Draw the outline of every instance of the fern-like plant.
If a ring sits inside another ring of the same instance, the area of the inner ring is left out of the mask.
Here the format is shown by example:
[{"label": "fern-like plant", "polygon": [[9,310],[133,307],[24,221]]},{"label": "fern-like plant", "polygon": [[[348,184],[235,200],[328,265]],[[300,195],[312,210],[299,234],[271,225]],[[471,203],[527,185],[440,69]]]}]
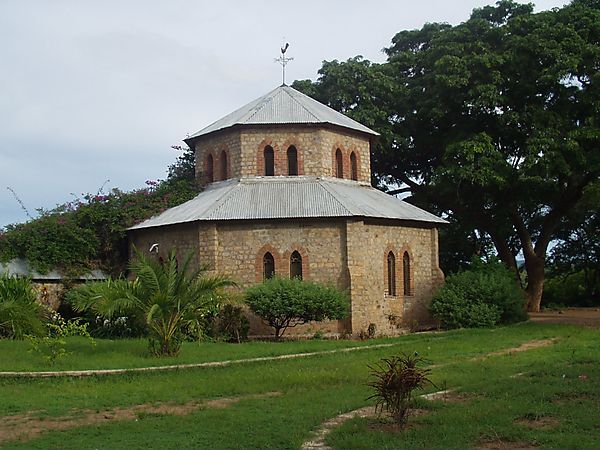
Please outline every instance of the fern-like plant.
[{"label": "fern-like plant", "polygon": [[37,301],[37,296],[29,278],[21,278],[4,274],[0,276],[0,338],[22,339],[27,335],[41,336],[47,333],[45,324],[48,318],[48,312],[46,308]]},{"label": "fern-like plant", "polygon": [[412,355],[404,355],[384,358],[374,366],[370,366],[372,379],[368,384],[376,392],[367,399],[376,399],[376,411],[380,413],[387,412],[398,425],[403,426],[406,422],[413,403],[413,392],[418,389],[422,390],[427,384],[434,384],[428,377],[430,369],[416,367],[424,360],[416,354]]},{"label": "fern-like plant", "polygon": [[176,252],[172,250],[165,262],[147,258],[142,254],[136,251],[136,259],[130,264],[130,268],[138,277],[134,280],[114,280],[98,283],[89,283],[74,290],[69,294],[68,300],[76,311],[91,311],[95,314],[109,319],[123,315],[143,316],[149,335],[149,346],[152,354],[169,356],[178,354],[184,335],[192,335],[201,336],[205,315],[217,310],[219,298],[217,294],[220,288],[234,284],[231,280],[221,276],[207,276],[205,266],[192,271],[191,263],[193,254],[189,253],[181,264],[177,261]]}]

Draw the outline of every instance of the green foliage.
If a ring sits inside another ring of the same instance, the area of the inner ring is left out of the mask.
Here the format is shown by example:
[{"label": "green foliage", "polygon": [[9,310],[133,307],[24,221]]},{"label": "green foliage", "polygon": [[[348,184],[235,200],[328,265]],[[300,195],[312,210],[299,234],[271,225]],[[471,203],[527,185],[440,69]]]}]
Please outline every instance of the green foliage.
[{"label": "green foliage", "polygon": [[193,254],[189,253],[181,264],[177,261],[176,251],[172,250],[164,262],[146,258],[143,254],[136,252],[136,259],[130,263],[130,268],[138,277],[132,281],[121,279],[104,282],[88,283],[73,290],[68,294],[67,300],[77,312],[90,311],[95,315],[109,319],[125,316],[143,317],[149,336],[149,346],[151,353],[160,356],[172,356],[178,353],[182,342],[186,336],[194,336],[199,340],[202,336],[206,316],[215,314],[218,309],[219,298],[218,293],[219,289],[234,284],[229,280],[220,276],[207,276],[205,267],[192,272],[191,265]]},{"label": "green foliage", "polygon": [[322,321],[326,319],[341,319],[348,316],[349,305],[347,296],[336,288],[294,278],[273,277],[261,283],[250,287],[246,292],[246,301],[252,311],[263,319],[267,324],[275,329],[275,338],[281,337],[287,328],[314,321]]},{"label": "green foliage", "polygon": [[89,344],[94,348],[96,343],[87,330],[88,323],[80,323],[80,319],[65,321],[58,313],[54,313],[52,317],[52,321],[47,324],[48,328],[48,335],[44,336],[26,336],[31,346],[30,352],[34,352],[40,354],[46,363],[52,365],[58,360],[67,357],[71,352],[66,351],[67,340],[66,338],[74,336],[80,336],[88,338]]},{"label": "green foliage", "polygon": [[372,380],[367,384],[376,392],[368,398],[376,400],[376,410],[385,411],[401,426],[406,424],[413,402],[413,391],[422,390],[429,384],[433,384],[428,377],[430,369],[416,367],[424,360],[415,353],[414,355],[404,355],[384,358],[374,367],[370,366]]},{"label": "green foliage", "polygon": [[242,307],[240,306],[228,303],[223,305],[214,319],[212,324],[213,332],[213,337],[230,342],[235,342],[239,343],[243,341],[247,340],[249,329],[249,322]]},{"label": "green foliage", "polygon": [[600,299],[597,294],[600,293],[600,282],[597,281],[596,284],[591,287],[591,291],[596,293],[595,297],[587,295],[590,290],[589,281],[584,271],[581,270],[576,272],[547,277],[544,287],[544,293],[542,301],[542,306],[547,307],[551,304],[560,305],[564,307],[571,306],[588,307],[600,305]]},{"label": "green foliage", "polygon": [[558,236],[559,240],[552,249],[548,266],[548,279],[544,286],[544,295],[542,303],[546,304],[550,302],[576,306],[600,306],[600,238],[600,215],[597,208],[600,203],[600,182],[597,181],[586,190],[582,204],[568,217],[563,220]]},{"label": "green foliage", "polygon": [[[496,5],[474,10],[470,19],[458,25],[428,24],[417,30],[402,31],[394,35],[385,64],[373,64],[358,57],[342,62],[325,60],[315,83],[304,81],[293,84],[320,100],[377,130],[382,135],[371,159],[376,183],[390,182],[410,190],[409,202],[421,205],[434,205],[433,210],[463,224],[454,230],[461,235],[481,237],[492,241],[501,260],[516,271],[515,255],[522,251],[527,264],[527,292],[529,307],[537,310],[544,274],[544,262],[549,243],[556,238],[560,221],[577,208],[587,187],[600,177],[598,110],[600,106],[598,67],[600,51],[597,38],[600,9],[595,1],[576,1],[559,9],[534,13],[532,4],[521,5],[509,0],[499,0]],[[454,238],[450,250],[461,251],[460,261],[468,261],[473,255],[484,256],[479,245],[458,245]],[[441,254],[448,254],[445,241],[441,240]],[[459,267],[443,262],[453,270]]]},{"label": "green foliage", "polygon": [[0,338],[22,339],[27,335],[33,335],[38,336],[46,333],[45,323],[48,317],[48,311],[38,302],[36,293],[29,279],[25,278],[19,278],[4,274],[0,276]]},{"label": "green foliage", "polygon": [[447,329],[477,327],[487,327],[502,323],[511,323],[526,320],[527,315],[524,309],[523,296],[511,272],[496,259],[486,263],[474,260],[469,270],[465,270],[448,277],[445,284],[435,295],[430,306],[430,310],[434,317],[440,321],[442,327]]},{"label": "green foliage", "polygon": [[45,273],[52,269],[58,269],[67,274],[78,274],[94,268],[101,268],[115,275],[121,274],[125,268],[128,256],[126,229],[131,226],[167,209],[182,203],[194,197],[198,193],[194,183],[185,179],[172,179],[159,182],[147,181],[147,188],[126,192],[114,189],[107,195],[99,193],[95,195],[89,194],[48,211],[41,209],[39,218],[20,224],[8,225],[4,231],[0,230],[0,261],[6,262],[14,258],[25,258],[35,270]]}]

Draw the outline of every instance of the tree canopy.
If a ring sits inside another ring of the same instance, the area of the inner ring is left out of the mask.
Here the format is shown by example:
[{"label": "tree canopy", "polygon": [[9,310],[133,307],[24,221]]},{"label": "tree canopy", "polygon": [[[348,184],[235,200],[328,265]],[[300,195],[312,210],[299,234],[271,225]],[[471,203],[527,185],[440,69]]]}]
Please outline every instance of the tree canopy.
[{"label": "tree canopy", "polygon": [[316,82],[300,81],[293,86],[380,132],[381,137],[372,159],[375,183],[398,183],[411,193],[410,201],[460,222],[467,236],[473,229],[489,237],[503,263],[516,270],[515,256],[522,251],[527,272],[526,292],[530,311],[539,309],[543,285],[546,253],[564,218],[570,216],[580,203],[585,191],[600,175],[599,129],[600,3],[596,1],[575,1],[560,9],[533,13],[533,5],[501,0],[494,5],[474,10],[468,21],[455,26],[444,24],[426,24],[420,30],[402,31],[393,36],[391,47],[385,49],[388,59],[384,64],[373,64],[359,57],[343,62],[324,62]]}]

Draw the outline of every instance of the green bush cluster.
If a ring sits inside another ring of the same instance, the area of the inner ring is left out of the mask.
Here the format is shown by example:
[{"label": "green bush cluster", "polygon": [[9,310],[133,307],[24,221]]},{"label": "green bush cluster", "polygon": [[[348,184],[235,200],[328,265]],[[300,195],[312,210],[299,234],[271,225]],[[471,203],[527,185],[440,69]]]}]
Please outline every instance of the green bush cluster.
[{"label": "green bush cluster", "polygon": [[430,310],[434,317],[439,320],[442,327],[447,329],[477,327],[487,327],[502,323],[511,323],[526,320],[525,304],[522,292],[510,271],[499,261],[482,262],[477,260],[472,262],[470,268],[448,277],[445,284],[435,295],[430,306]]},{"label": "green bush cluster", "polygon": [[346,294],[336,288],[302,280],[298,278],[287,278],[273,277],[260,284],[250,287],[246,292],[246,301],[252,311],[263,319],[267,324],[275,329],[275,338],[281,337],[287,328],[314,321],[321,321],[327,319],[341,319],[348,316],[349,304]]},{"label": "green bush cluster", "polygon": [[61,205],[49,211],[41,210],[38,218],[25,223],[10,225],[4,230],[0,230],[0,262],[6,262],[14,258],[25,258],[34,270],[44,273],[56,268],[67,274],[78,274],[93,268],[100,268],[118,276],[126,267],[128,255],[126,232],[127,228],[169,208],[182,203],[194,197],[198,193],[193,181],[183,179],[160,182],[147,181],[147,188],[126,192],[114,189],[108,194],[85,195],[81,198]]},{"label": "green bush cluster", "polygon": [[37,296],[30,280],[26,278],[19,278],[4,274],[0,276],[0,338],[21,339],[28,335],[41,336],[47,333],[46,324],[49,318],[47,309],[36,300]]}]

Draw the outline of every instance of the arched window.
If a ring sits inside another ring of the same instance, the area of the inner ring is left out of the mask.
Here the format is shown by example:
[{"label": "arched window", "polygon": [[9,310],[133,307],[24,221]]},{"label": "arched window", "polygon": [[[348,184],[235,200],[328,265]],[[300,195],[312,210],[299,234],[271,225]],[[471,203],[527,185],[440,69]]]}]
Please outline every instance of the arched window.
[{"label": "arched window", "polygon": [[396,279],[395,258],[394,254],[391,250],[387,256],[387,267],[388,289],[388,295],[392,296],[396,296]]},{"label": "arched window", "polygon": [[412,295],[412,290],[410,274],[410,257],[408,252],[404,252],[403,259],[403,273],[404,291],[404,295]]},{"label": "arched window", "polygon": [[287,151],[288,169],[288,175],[291,176],[297,176],[298,174],[298,167],[297,150],[295,146],[290,146]]},{"label": "arched window", "polygon": [[212,154],[209,153],[206,160],[206,181],[211,184],[214,180],[214,167],[213,158]]},{"label": "arched window", "polygon": [[358,181],[358,171],[357,160],[355,152],[353,151],[350,156],[351,170],[351,179],[356,181],[357,179]]},{"label": "arched window", "polygon": [[294,251],[290,257],[290,278],[297,278],[302,279],[302,259],[300,254],[298,251]]},{"label": "arched window", "polygon": [[273,255],[269,252],[267,252],[263,257],[263,279],[265,280],[271,278],[275,275],[275,263]]},{"label": "arched window", "polygon": [[337,149],[335,154],[336,166],[336,177],[339,178],[343,178],[343,158],[342,153],[340,149]]},{"label": "arched window", "polygon": [[274,176],[274,151],[272,147],[267,145],[264,149],[264,175],[267,176]]},{"label": "arched window", "polygon": [[224,151],[222,151],[220,157],[220,180],[225,180],[229,177],[227,176],[228,168],[227,153]]}]

